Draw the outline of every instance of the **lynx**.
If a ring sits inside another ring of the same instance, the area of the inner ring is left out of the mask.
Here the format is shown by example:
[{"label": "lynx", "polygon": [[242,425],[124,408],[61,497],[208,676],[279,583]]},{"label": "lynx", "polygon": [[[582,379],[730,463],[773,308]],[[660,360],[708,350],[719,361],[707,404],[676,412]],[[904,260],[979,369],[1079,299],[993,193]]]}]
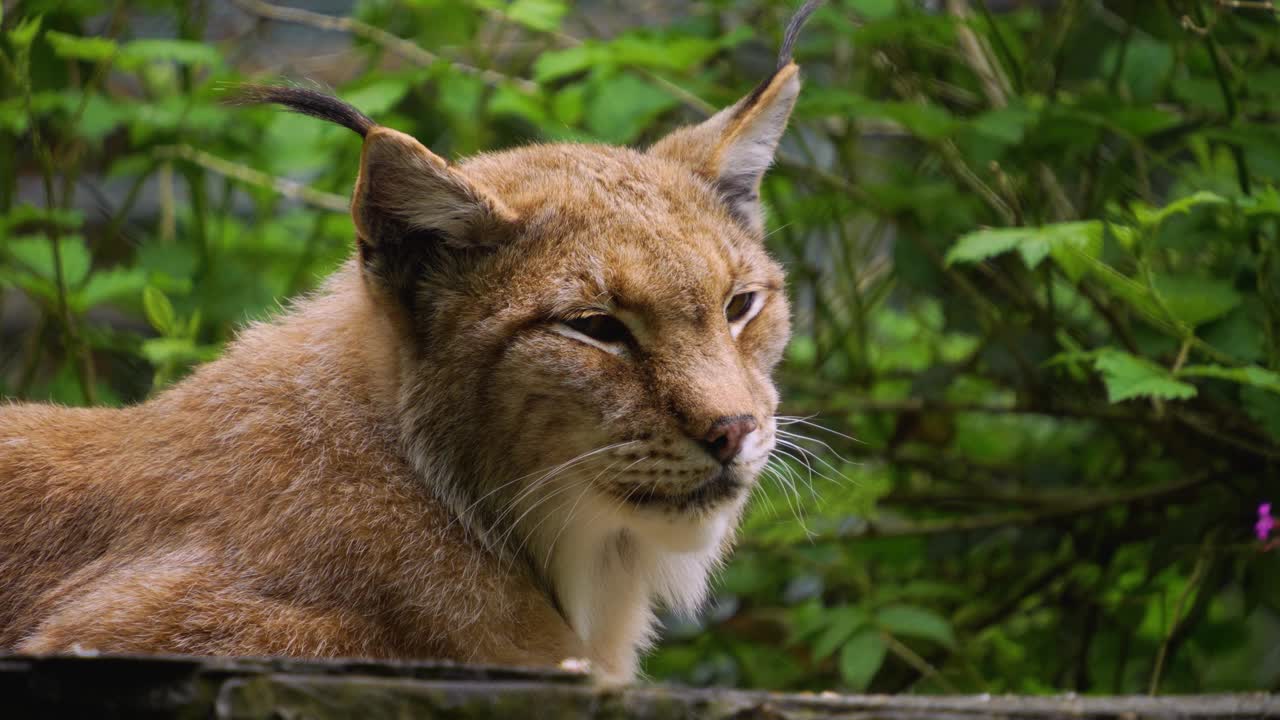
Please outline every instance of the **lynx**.
[{"label": "lynx", "polygon": [[535,145],[447,163],[410,136],[379,125],[343,102],[306,88],[256,86],[243,96],[342,124],[364,138],[351,209],[357,233],[355,255],[317,291],[274,320],[245,329],[223,355],[146,403],[122,409],[75,409],[32,404],[0,406],[0,650],[24,653],[102,652],[422,658],[533,666],[583,658],[602,682],[629,681],[654,633],[656,605],[690,613],[704,600],[709,575],[729,550],[743,505],[774,445],[777,392],[770,376],[790,335],[782,269],[765,251],[759,190],[801,87],[791,47],[815,1],[792,18],[775,72],[746,97],[698,125],[679,129],[644,151],[586,144]]}]

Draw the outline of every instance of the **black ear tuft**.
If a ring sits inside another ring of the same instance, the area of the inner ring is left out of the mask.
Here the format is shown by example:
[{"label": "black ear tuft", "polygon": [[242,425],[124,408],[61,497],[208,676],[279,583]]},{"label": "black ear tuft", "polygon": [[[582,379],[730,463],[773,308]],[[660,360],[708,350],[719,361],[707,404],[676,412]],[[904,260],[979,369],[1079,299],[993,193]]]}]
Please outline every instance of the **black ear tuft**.
[{"label": "black ear tuft", "polygon": [[783,41],[780,50],[777,68],[781,69],[791,62],[795,43],[802,28],[814,11],[822,4],[824,0],[807,0],[803,6],[793,15],[784,33]]},{"label": "black ear tuft", "polygon": [[236,87],[227,102],[231,104],[277,104],[295,112],[331,122],[345,127],[364,137],[378,124],[354,107],[335,97],[319,91],[296,87],[246,84]]}]

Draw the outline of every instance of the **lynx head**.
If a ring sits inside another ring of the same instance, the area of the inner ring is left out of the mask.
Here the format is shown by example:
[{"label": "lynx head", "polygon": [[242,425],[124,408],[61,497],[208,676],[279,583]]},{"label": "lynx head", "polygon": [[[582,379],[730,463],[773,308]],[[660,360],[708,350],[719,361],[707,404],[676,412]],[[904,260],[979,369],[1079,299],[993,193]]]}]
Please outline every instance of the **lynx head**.
[{"label": "lynx head", "polygon": [[575,528],[590,527],[601,542],[644,540],[676,553],[719,547],[774,445],[778,394],[770,377],[789,337],[783,271],[765,250],[759,191],[801,86],[789,49],[803,15],[794,20],[777,70],[745,98],[698,125],[680,129],[646,150],[580,144],[536,145],[449,163],[406,134],[380,126],[336,100],[294,88],[254,88],[251,99],[277,103],[347,125],[364,136],[364,150],[352,205],[365,288],[401,330],[400,410],[405,440],[414,461],[466,523],[496,546],[530,552],[540,567],[563,533],[582,541]]}]

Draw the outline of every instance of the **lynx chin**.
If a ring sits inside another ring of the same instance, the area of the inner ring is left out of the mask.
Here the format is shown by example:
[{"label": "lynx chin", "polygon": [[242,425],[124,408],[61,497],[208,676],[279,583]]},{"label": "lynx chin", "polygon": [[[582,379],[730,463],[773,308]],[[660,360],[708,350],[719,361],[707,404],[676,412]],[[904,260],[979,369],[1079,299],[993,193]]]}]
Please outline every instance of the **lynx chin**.
[{"label": "lynx chin", "polygon": [[536,145],[448,163],[408,135],[381,126],[333,97],[295,87],[246,87],[240,101],[273,103],[349,127],[364,138],[352,202],[357,252],[317,291],[274,320],[246,328],[221,357],[144,404],[123,409],[76,409],[30,404],[0,406],[0,650],[27,653],[68,651],[415,658],[526,665],[585,659],[601,682],[627,682],[652,637],[656,604],[692,613],[704,599],[709,574],[727,553],[745,501],[774,445],[778,395],[770,377],[790,335],[783,272],[764,250],[759,190],[801,86],[791,52],[798,29],[817,3],[810,1],[791,20],[776,71],[746,97],[700,124],[677,130],[645,151],[587,144]]}]

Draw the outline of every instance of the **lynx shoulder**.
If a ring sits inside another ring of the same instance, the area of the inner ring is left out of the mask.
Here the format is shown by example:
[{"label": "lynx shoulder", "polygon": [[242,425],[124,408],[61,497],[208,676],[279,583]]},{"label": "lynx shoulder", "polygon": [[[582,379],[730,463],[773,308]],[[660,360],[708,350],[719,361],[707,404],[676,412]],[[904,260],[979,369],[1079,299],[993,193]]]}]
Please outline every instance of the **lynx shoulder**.
[{"label": "lynx shoulder", "polygon": [[0,650],[39,653],[73,651],[419,658],[534,665],[584,657],[603,681],[627,681],[651,636],[656,603],[691,612],[703,601],[708,576],[730,546],[739,513],[774,445],[777,393],[770,377],[790,334],[782,269],[764,250],[759,190],[801,86],[789,49],[813,1],[793,19],[777,70],[741,101],[697,125],[676,131],[645,151],[592,145],[539,145],[448,163],[408,135],[381,126],[334,98],[299,88],[249,87],[242,100],[274,103],[349,127],[364,138],[352,204],[357,252],[319,291],[271,322],[251,326],[218,358],[146,404],[119,410],[23,405],[0,406]]}]

